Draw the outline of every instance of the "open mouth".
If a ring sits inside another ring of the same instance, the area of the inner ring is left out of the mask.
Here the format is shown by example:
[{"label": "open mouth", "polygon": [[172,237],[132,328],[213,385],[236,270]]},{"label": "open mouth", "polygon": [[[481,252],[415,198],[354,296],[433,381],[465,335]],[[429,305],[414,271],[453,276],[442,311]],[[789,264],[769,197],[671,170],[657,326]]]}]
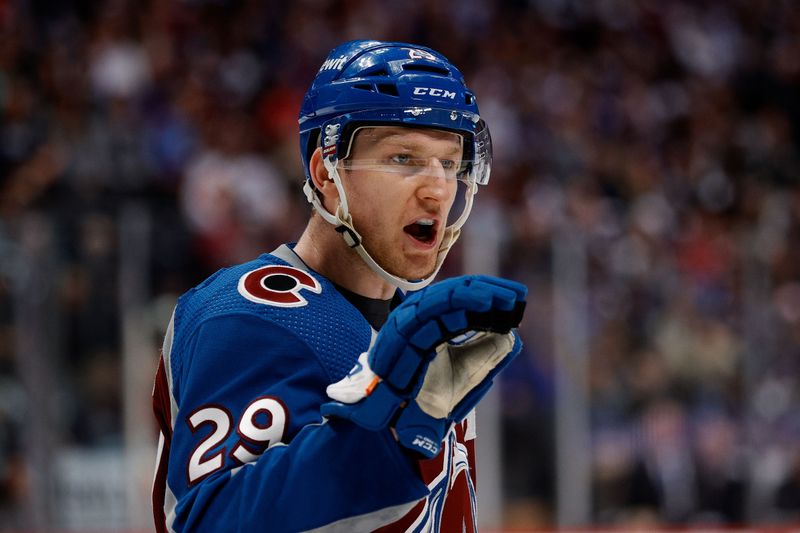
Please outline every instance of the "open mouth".
[{"label": "open mouth", "polygon": [[436,220],[423,218],[424,219],[419,219],[403,228],[405,232],[418,241],[425,244],[429,244],[435,241],[437,230],[437,224]]}]

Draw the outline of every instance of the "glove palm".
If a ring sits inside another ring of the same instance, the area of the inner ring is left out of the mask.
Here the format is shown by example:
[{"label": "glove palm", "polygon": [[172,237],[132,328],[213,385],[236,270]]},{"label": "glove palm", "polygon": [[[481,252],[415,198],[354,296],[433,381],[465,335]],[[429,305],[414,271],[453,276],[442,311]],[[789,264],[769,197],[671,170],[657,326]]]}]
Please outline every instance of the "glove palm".
[{"label": "glove palm", "polygon": [[392,312],[369,352],[363,354],[349,376],[327,388],[328,394],[335,402],[322,405],[322,415],[345,417],[370,430],[379,430],[393,424],[401,444],[431,458],[438,453],[441,441],[450,423],[463,419],[489,389],[494,376],[511,361],[521,348],[519,337],[511,330],[518,325],[524,311],[526,288],[517,282],[486,276],[462,276],[440,282],[411,295]]}]

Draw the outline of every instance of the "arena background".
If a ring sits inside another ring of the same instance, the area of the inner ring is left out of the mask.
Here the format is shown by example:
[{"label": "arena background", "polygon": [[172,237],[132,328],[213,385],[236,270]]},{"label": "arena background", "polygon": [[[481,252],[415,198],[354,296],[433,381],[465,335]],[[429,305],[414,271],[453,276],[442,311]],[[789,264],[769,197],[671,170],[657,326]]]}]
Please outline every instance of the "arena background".
[{"label": "arena background", "polygon": [[463,70],[494,136],[495,156],[491,184],[481,190],[466,235],[448,261],[445,274],[492,272],[527,283],[531,299],[522,330],[526,348],[479,412],[481,522],[485,530],[763,529],[788,530],[800,520],[800,6],[794,0],[609,0],[183,1],[0,0],[0,531],[151,531],[148,496],[156,444],[149,396],[158,349],[175,297],[221,266],[248,259],[298,235],[309,212],[302,195],[296,117],[302,95],[329,49],[345,39],[374,38],[418,42],[440,50]]}]

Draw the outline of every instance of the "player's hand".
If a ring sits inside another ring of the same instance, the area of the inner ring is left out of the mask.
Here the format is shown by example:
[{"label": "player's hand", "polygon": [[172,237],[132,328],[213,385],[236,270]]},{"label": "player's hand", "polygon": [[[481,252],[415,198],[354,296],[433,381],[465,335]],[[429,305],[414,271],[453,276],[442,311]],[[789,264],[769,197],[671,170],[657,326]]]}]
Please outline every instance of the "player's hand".
[{"label": "player's hand", "polygon": [[513,329],[519,325],[525,307],[526,287],[513,281],[487,276],[462,276],[437,283],[411,295],[392,312],[369,352],[363,354],[349,375],[328,387],[327,394],[336,401],[322,405],[322,415],[346,418],[366,428],[376,431],[392,425],[400,443],[429,457],[437,455],[443,438],[451,423],[463,419],[489,389],[493,379],[521,350],[521,341]]}]

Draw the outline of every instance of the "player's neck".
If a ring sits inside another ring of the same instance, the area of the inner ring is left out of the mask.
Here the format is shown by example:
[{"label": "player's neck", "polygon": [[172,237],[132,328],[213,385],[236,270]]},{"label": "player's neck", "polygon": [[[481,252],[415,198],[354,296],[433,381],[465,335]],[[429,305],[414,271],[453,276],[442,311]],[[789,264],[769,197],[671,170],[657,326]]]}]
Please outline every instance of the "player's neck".
[{"label": "player's neck", "polygon": [[380,299],[389,299],[394,295],[396,288],[370,269],[355,251],[347,246],[340,234],[336,232],[333,226],[323,220],[318,216],[313,216],[308,224],[293,250],[309,267],[323,275],[331,281],[352,292],[369,298]]}]

